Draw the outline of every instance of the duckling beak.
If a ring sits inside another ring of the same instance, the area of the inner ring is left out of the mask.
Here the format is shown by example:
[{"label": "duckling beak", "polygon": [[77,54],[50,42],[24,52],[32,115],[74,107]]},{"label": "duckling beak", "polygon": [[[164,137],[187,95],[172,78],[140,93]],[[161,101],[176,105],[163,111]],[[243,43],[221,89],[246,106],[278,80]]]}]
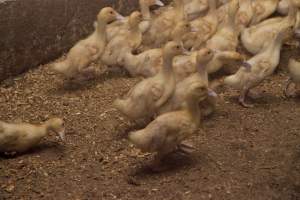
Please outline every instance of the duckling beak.
[{"label": "duckling beak", "polygon": [[191,32],[195,33],[199,31],[197,28],[193,27],[192,27],[190,32]]},{"label": "duckling beak", "polygon": [[58,134],[61,140],[64,141],[65,141],[65,130],[63,129],[62,131],[58,132]]},{"label": "duckling beak", "polygon": [[164,3],[162,1],[158,0],[156,0],[155,3],[155,5],[160,6],[164,6]]},{"label": "duckling beak", "polygon": [[117,20],[124,21],[125,19],[125,17],[118,13],[117,12],[116,18]]},{"label": "duckling beak", "polygon": [[216,92],[209,88],[208,89],[208,95],[212,97],[217,97],[218,96]]}]

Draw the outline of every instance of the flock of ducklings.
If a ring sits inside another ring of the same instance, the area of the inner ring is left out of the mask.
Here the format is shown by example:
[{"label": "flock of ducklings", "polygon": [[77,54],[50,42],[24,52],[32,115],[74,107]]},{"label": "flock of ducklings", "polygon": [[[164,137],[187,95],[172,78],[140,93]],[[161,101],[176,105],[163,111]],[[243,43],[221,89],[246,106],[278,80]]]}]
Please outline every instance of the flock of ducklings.
[{"label": "flock of ducklings", "polygon": [[[150,122],[144,129],[128,133],[128,140],[144,152],[157,152],[152,169],[160,169],[162,159],[171,152],[178,151],[189,153],[194,147],[184,141],[198,129],[202,118],[212,113],[215,109],[218,96],[214,91],[214,87],[209,80],[209,76],[234,61],[240,62],[240,68],[233,74],[219,80],[219,84],[225,84],[240,91],[239,102],[243,107],[254,107],[245,101],[250,90],[258,85],[267,77],[272,75],[279,63],[282,45],[290,39],[299,35],[300,21],[300,0],[176,0],[166,7],[160,0],[139,0],[141,11],[134,11],[127,17],[123,17],[112,8],[108,7],[101,9],[94,24],[95,31],[85,39],[78,42],[68,53],[65,60],[53,64],[51,68],[64,76],[68,80],[81,82],[93,78],[97,70],[91,63],[98,62],[106,66],[121,66],[128,71],[132,77],[144,77],[123,97],[112,102],[115,108],[134,122],[138,122],[142,119]],[[51,130],[57,133],[64,140],[64,123],[62,119],[51,119],[40,125],[0,123],[0,152],[23,152],[34,146]],[[296,88],[300,81],[300,64],[296,60],[290,59],[288,66],[290,73],[290,78],[285,91],[286,96],[293,96],[297,94],[297,90],[290,91],[290,86],[293,82]],[[237,48],[240,43],[252,55],[249,59],[237,52]],[[149,10],[154,4],[161,7],[153,11]]]}]

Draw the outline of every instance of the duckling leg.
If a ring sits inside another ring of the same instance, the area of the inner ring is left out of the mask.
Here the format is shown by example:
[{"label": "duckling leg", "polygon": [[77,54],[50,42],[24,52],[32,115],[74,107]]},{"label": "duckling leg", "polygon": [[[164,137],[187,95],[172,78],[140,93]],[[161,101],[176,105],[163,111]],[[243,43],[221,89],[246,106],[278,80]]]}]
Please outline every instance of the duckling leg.
[{"label": "duckling leg", "polygon": [[181,153],[185,155],[189,155],[195,152],[196,149],[192,143],[185,141],[184,141],[178,145],[178,149],[179,153]]},{"label": "duckling leg", "polygon": [[255,107],[251,104],[249,104],[245,102],[245,98],[246,98],[249,91],[249,89],[244,88],[241,93],[239,98],[239,102],[243,107],[248,108],[252,108]]}]

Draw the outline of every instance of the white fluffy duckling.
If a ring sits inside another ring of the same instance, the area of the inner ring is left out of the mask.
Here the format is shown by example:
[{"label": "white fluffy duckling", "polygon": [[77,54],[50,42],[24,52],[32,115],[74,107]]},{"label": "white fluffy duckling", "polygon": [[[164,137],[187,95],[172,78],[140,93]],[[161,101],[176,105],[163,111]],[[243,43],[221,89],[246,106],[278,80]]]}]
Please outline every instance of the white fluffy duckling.
[{"label": "white fluffy duckling", "polygon": [[[162,48],[159,48],[147,50],[137,55],[132,54],[131,50],[132,49],[128,48],[122,51],[123,57],[123,61],[119,64],[124,66],[130,74],[130,75],[134,77],[138,76],[149,77],[156,75],[160,70],[162,66],[163,62],[162,55]],[[173,31],[172,36],[173,41],[180,42],[181,42],[181,38],[184,33],[191,31],[191,28],[189,23],[185,21],[182,21],[177,24]]]},{"label": "white fluffy duckling", "polygon": [[[181,109],[185,101],[190,85],[197,83],[197,82],[205,84],[208,88],[208,74],[206,70],[206,63],[213,57],[213,53],[210,49],[205,48],[196,52],[194,58],[195,56],[195,63],[194,63],[196,70],[197,71],[176,84],[176,86],[175,90],[173,94],[165,104],[159,109],[158,113],[159,115],[165,113]],[[203,112],[207,115],[211,113],[214,109],[210,106],[216,107],[215,106],[216,101],[214,101],[213,100],[214,106],[209,103],[213,101],[210,101],[200,110]],[[208,96],[210,96],[213,98],[218,98],[212,90],[209,90]],[[209,111],[206,111],[208,107]]]},{"label": "white fluffy duckling", "polygon": [[269,19],[262,22],[256,25],[250,27],[243,30],[241,36],[241,41],[243,45],[247,50],[248,51],[253,54],[256,54],[261,51],[261,50],[265,43],[269,43],[271,39],[273,38],[268,35],[272,32],[276,31],[278,32],[294,24],[295,24],[296,17],[297,15],[297,11],[295,7],[290,7],[289,15],[285,17],[278,17]]},{"label": "white fluffy duckling", "polygon": [[34,147],[47,135],[49,131],[53,131],[58,134],[63,141],[65,137],[64,128],[64,121],[58,118],[54,118],[47,121],[40,125],[34,125],[26,123],[20,123],[16,124],[8,123],[0,121],[0,152],[9,153],[21,153],[26,151]]},{"label": "white fluffy duckling", "polygon": [[100,58],[104,50],[107,43],[106,36],[106,27],[108,23],[120,18],[118,13],[114,9],[110,7],[104,7],[99,13],[97,17],[97,25],[94,32],[89,36],[85,39],[81,40],[70,49],[65,60],[57,63],[54,63],[52,67],[53,70],[62,74],[66,77],[71,79],[80,76],[80,75],[84,77],[94,75],[95,71],[95,68],[88,65]]},{"label": "white fluffy duckling", "polygon": [[129,20],[127,29],[121,30],[107,45],[103,54],[101,58],[103,62],[107,65],[111,66],[113,65],[117,65],[119,60],[121,60],[123,56],[122,52],[124,48],[128,47],[133,50],[136,50],[141,45],[142,41],[142,34],[140,30],[139,29],[139,25],[142,20],[142,16],[140,12],[136,11],[131,13]]},{"label": "white fluffy duckling", "polygon": [[252,4],[254,11],[254,13],[251,21],[251,25],[253,25],[257,24],[270,16],[276,11],[279,0],[255,0]]},{"label": "white fluffy duckling", "polygon": [[171,41],[166,44],[163,50],[163,66],[158,74],[152,77],[143,80],[136,85],[128,92],[127,96],[123,99],[117,99],[114,103],[114,105],[118,110],[129,118],[135,120],[142,118],[152,117],[157,110],[159,108],[167,101],[174,91],[175,87],[175,78],[173,73],[172,62],[174,57],[183,53],[183,48],[181,43]]},{"label": "white fluffy duckling", "polygon": [[281,47],[284,39],[294,30],[290,27],[278,33],[279,32],[274,31],[271,35],[273,39],[270,43],[265,45],[265,46],[261,52],[250,59],[246,62],[244,64],[234,75],[229,76],[224,79],[224,83],[232,87],[241,91],[239,101],[244,107],[253,107],[253,105],[245,103],[245,99],[250,89],[255,87],[261,83],[266,77],[271,75],[279,64]]},{"label": "white fluffy duckling", "polygon": [[[300,94],[300,92],[296,90],[298,89],[299,91],[300,87],[300,62],[299,62],[294,59],[290,59],[289,62],[288,66],[289,72],[290,77],[287,83],[286,87],[284,91],[285,95],[288,97],[296,96],[296,95]],[[292,93],[289,90],[292,83],[296,84],[295,85],[296,92]]]},{"label": "white fluffy duckling", "polygon": [[167,113],[160,115],[145,128],[141,130],[133,132],[130,132],[128,137],[129,141],[144,152],[157,152],[154,164],[153,163],[152,169],[156,171],[161,171],[165,169],[161,164],[162,159],[167,155],[173,152],[179,148],[182,142],[188,138],[197,131],[200,124],[200,120],[201,112],[198,105],[199,102],[207,97],[207,88],[205,84],[197,82],[189,86],[187,93],[185,106],[180,110]]}]

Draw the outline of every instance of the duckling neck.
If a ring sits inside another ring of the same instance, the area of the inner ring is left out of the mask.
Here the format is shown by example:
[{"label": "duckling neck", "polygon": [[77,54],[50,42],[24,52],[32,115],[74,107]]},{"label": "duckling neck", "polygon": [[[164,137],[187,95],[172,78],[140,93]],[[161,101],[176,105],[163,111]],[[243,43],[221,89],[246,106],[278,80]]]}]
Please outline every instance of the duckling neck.
[{"label": "duckling neck", "polygon": [[151,15],[150,10],[148,5],[146,5],[143,1],[140,6],[141,12],[144,20],[150,20],[151,19]]},{"label": "duckling neck", "polygon": [[179,19],[183,20],[185,18],[184,5],[183,0],[175,0],[175,10]]},{"label": "duckling neck", "polygon": [[215,11],[217,7],[217,5],[216,0],[209,0],[209,12],[212,13],[210,12],[215,12]]},{"label": "duckling neck", "polygon": [[102,20],[98,20],[97,23],[96,32],[98,36],[101,40],[101,41],[105,41],[106,43],[106,23]]},{"label": "duckling neck", "polygon": [[200,78],[205,81],[208,82],[208,74],[206,68],[206,64],[199,64],[201,63],[197,64],[197,72],[199,73],[197,73]]},{"label": "duckling neck", "polygon": [[194,120],[197,125],[198,126],[200,122],[201,118],[201,112],[199,106],[199,102],[194,98],[189,98],[188,100],[187,98],[186,104],[187,102],[186,107],[187,111],[190,115],[193,120]]},{"label": "duckling neck", "polygon": [[163,66],[162,71],[164,75],[169,76],[171,72],[172,74],[173,72],[172,66],[173,56],[167,55],[166,55],[163,58]]}]

